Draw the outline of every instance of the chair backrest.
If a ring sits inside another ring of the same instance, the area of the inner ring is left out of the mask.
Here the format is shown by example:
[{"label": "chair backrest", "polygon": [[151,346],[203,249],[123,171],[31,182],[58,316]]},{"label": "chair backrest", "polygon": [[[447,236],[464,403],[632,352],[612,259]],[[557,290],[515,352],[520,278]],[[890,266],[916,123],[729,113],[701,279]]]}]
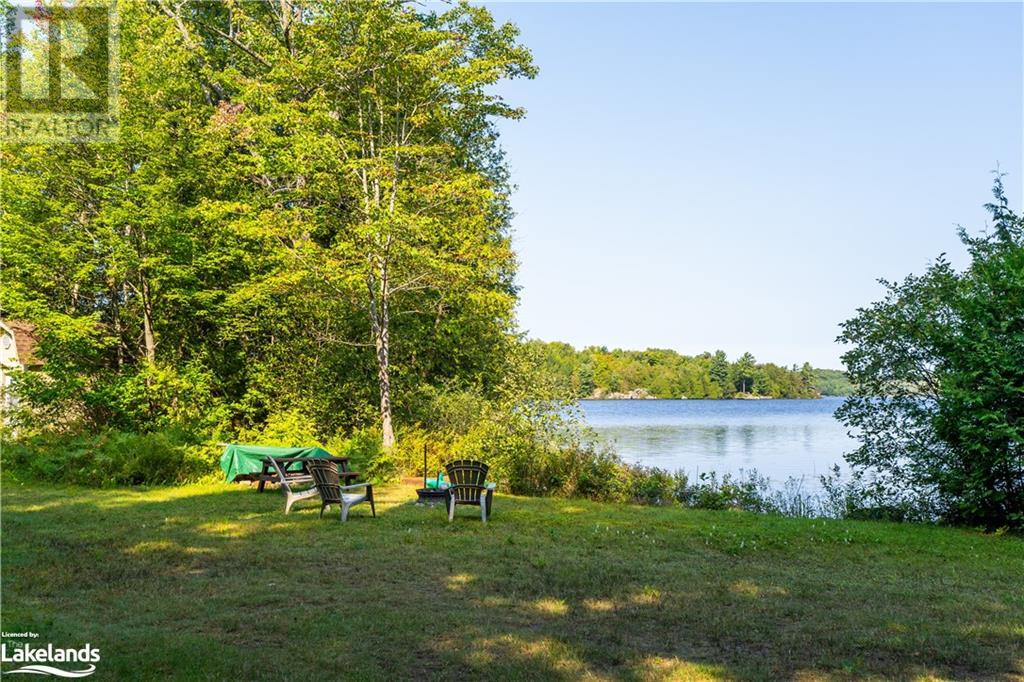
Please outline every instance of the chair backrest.
[{"label": "chair backrest", "polygon": [[456,501],[479,501],[481,492],[484,488],[487,474],[489,469],[488,465],[474,460],[456,460],[444,465],[450,481],[450,488]]},{"label": "chair backrest", "polygon": [[342,502],[340,481],[337,465],[331,461],[314,458],[310,458],[306,463],[307,469],[310,473],[324,503],[338,503]]}]

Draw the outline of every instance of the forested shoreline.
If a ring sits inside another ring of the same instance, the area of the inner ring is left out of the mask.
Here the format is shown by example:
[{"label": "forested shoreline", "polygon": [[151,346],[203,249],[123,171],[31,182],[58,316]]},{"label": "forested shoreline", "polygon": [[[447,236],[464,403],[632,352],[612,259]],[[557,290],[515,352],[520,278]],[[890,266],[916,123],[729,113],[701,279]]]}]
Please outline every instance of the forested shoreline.
[{"label": "forested shoreline", "polygon": [[638,399],[648,398],[671,399],[766,399],[775,398],[804,399],[849,395],[854,389],[843,371],[815,369],[808,363],[788,368],[771,363],[760,363],[748,352],[731,362],[723,351],[708,352],[697,356],[686,356],[672,350],[650,348],[643,351],[626,350],[592,346],[578,351],[571,345],[560,342],[531,341],[531,345],[539,351],[544,360],[544,366],[562,392],[578,399]]}]

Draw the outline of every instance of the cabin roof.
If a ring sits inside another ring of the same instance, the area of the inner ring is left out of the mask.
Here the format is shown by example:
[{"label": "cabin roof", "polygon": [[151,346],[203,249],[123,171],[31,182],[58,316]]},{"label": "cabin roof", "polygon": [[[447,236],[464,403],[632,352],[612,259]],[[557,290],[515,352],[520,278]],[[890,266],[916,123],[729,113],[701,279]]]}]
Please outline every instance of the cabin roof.
[{"label": "cabin roof", "polygon": [[36,352],[38,345],[38,338],[35,325],[29,322],[14,320],[3,320],[4,324],[10,329],[14,337],[19,362],[26,368],[42,366],[43,362]]}]

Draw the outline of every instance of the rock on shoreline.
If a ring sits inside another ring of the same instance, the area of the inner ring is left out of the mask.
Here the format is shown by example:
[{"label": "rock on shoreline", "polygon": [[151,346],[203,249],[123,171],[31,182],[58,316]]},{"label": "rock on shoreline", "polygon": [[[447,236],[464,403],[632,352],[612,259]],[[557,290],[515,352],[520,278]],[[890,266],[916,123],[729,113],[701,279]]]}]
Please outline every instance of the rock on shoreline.
[{"label": "rock on shoreline", "polygon": [[589,399],[604,400],[647,400],[658,399],[652,395],[645,389],[639,388],[624,392],[607,392],[601,389],[596,389]]}]

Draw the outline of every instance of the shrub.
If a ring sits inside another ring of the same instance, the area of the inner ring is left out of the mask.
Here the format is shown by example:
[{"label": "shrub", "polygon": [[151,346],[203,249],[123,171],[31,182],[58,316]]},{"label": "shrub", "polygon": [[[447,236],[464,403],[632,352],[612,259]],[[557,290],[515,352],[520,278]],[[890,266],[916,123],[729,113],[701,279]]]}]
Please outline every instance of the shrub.
[{"label": "shrub", "polygon": [[685,485],[679,492],[679,500],[684,506],[703,509],[740,509],[748,511],[761,512],[774,511],[769,501],[771,489],[767,478],[758,475],[756,471],[750,471],[745,477],[735,477],[728,473],[719,478],[716,472],[702,472],[694,483]]},{"label": "shrub", "polygon": [[349,458],[349,465],[350,469],[357,471],[367,480],[381,481],[390,479],[389,473],[393,467],[388,463],[383,461],[383,455],[380,432],[375,429],[365,428],[354,431],[349,437],[337,436],[327,441],[325,446],[328,451],[337,456]]},{"label": "shrub", "polygon": [[287,447],[302,447],[316,445],[321,442],[317,435],[316,422],[308,415],[297,409],[289,409],[270,414],[264,423],[257,427],[240,430],[235,441],[242,443]]},{"label": "shrub", "polygon": [[934,503],[934,499],[918,490],[895,491],[883,480],[867,474],[862,470],[856,470],[848,477],[843,476],[838,466],[834,466],[830,474],[820,478],[823,490],[820,514],[831,517],[864,520],[877,520],[923,522],[934,522],[940,520],[940,514]]},{"label": "shrub", "polygon": [[493,414],[473,427],[467,434],[453,439],[448,447],[448,457],[481,459],[491,466],[491,477],[505,489],[514,494],[576,496],[599,500],[624,499],[628,473],[615,453],[601,447],[589,434],[563,415],[549,415],[550,420],[527,413],[514,414]]},{"label": "shrub", "polygon": [[598,500],[618,500],[623,498],[630,480],[628,471],[615,452],[591,446],[574,448],[571,453],[576,460],[573,465],[576,474],[573,480],[572,495]]},{"label": "shrub", "polygon": [[804,490],[804,480],[790,477],[783,485],[781,489],[773,490],[766,503],[768,510],[784,516],[799,518],[829,516],[820,496],[816,494],[809,493]]},{"label": "shrub", "polygon": [[638,504],[663,505],[681,501],[683,492],[687,487],[687,476],[681,471],[674,474],[662,469],[637,466],[625,466],[629,476],[628,493],[629,500]]},{"label": "shrub", "polygon": [[197,480],[216,472],[218,449],[208,444],[191,442],[185,434],[175,431],[138,434],[107,430],[98,434],[71,434],[41,433],[22,440],[5,443],[2,449],[3,466],[33,478],[54,482],[96,486],[111,485],[143,485],[183,483]]}]

